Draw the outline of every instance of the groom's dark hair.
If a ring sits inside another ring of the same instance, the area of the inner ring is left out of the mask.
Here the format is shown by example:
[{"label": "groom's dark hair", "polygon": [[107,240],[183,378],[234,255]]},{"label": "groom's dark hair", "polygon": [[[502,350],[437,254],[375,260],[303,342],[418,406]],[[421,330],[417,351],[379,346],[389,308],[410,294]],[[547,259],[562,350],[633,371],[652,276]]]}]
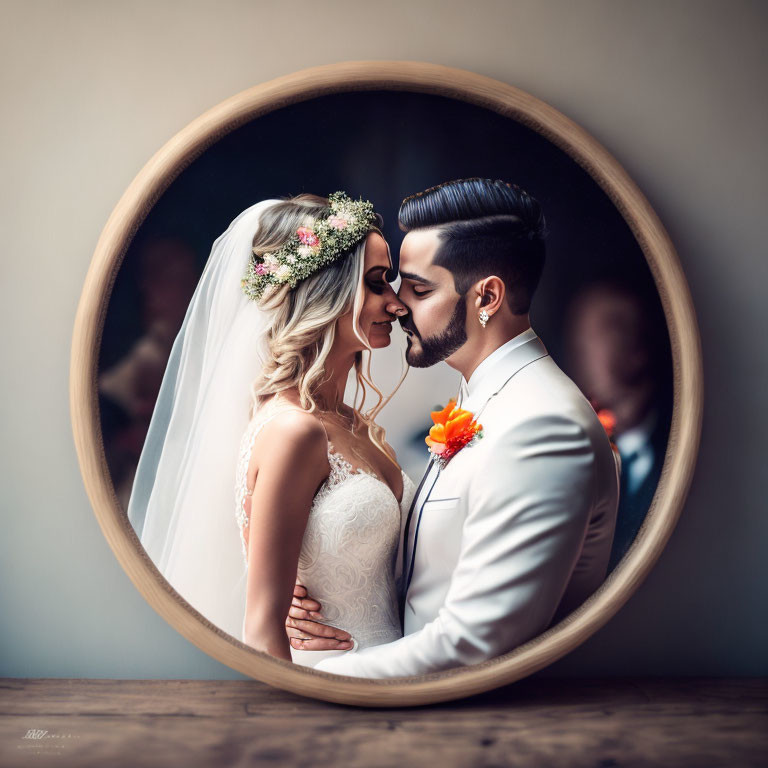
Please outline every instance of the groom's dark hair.
[{"label": "groom's dark hair", "polygon": [[463,297],[474,283],[490,275],[497,275],[505,282],[508,304],[515,315],[529,312],[531,300],[540,280],[545,258],[545,220],[539,203],[525,191],[516,185],[499,180],[468,178],[446,182],[404,199],[397,214],[400,230],[407,232],[418,229],[438,227],[441,243],[432,262],[452,272],[456,291]]}]

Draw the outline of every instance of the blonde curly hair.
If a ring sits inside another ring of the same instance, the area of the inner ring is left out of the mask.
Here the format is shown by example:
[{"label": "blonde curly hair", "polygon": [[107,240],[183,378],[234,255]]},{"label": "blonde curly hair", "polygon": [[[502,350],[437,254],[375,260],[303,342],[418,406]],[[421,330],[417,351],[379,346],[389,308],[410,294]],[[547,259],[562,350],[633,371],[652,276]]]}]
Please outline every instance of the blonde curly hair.
[{"label": "blonde curly hair", "polygon": [[[251,407],[249,417],[271,396],[295,386],[298,390],[301,407],[309,413],[320,410],[312,392],[324,382],[325,365],[335,338],[337,320],[352,310],[354,333],[368,351],[367,367],[363,372],[363,350],[356,352],[354,362],[356,384],[353,408],[353,433],[360,423],[366,425],[370,439],[394,465],[398,465],[385,447],[385,430],[374,420],[399,388],[407,373],[408,365],[394,390],[386,398],[372,380],[370,371],[372,347],[359,326],[359,316],[364,298],[363,280],[365,243],[365,238],[355,248],[301,282],[292,290],[289,285],[271,286],[258,301],[259,308],[273,313],[272,326],[268,334],[267,342],[270,355],[258,378],[251,385]],[[258,252],[269,252],[282,246],[308,216],[315,218],[330,214],[329,198],[306,193],[284,199],[264,211],[253,239],[253,248]],[[377,394],[378,402],[364,414],[359,410],[366,398],[366,384]],[[382,218],[377,214],[377,226],[371,229],[381,234]]]}]

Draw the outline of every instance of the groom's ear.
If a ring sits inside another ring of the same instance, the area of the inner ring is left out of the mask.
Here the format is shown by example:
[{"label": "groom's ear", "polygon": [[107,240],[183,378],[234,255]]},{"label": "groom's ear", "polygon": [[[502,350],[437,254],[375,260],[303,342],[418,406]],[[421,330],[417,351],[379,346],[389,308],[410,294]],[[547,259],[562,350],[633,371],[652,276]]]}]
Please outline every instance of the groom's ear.
[{"label": "groom's ear", "polygon": [[473,304],[478,314],[483,308],[491,316],[497,312],[502,306],[505,299],[506,287],[502,279],[497,276],[492,275],[476,283],[471,290],[473,291]]}]

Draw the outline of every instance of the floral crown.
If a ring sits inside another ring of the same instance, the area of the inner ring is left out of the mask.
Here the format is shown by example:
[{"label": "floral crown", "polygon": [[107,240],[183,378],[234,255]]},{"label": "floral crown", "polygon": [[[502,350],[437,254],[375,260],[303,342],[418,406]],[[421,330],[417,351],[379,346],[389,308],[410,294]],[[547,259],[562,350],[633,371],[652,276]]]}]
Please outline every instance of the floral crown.
[{"label": "floral crown", "polygon": [[372,203],[362,200],[354,201],[341,190],[329,195],[330,213],[320,218],[307,217],[285,244],[277,250],[267,253],[258,253],[254,250],[241,284],[243,291],[250,299],[258,300],[270,285],[279,286],[287,283],[293,288],[301,281],[329,264],[348,251],[367,235],[376,221],[376,216]]}]

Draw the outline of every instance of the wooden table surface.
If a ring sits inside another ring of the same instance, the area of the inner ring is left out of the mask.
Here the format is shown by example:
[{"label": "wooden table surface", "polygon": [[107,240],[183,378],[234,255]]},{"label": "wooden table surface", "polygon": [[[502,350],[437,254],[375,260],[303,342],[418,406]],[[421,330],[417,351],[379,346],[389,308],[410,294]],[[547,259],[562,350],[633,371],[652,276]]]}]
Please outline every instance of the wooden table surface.
[{"label": "wooden table surface", "polygon": [[673,766],[747,768],[768,765],[768,679],[638,678],[589,680],[530,678],[496,691],[455,702],[418,708],[362,709],[309,700],[253,681],[57,679],[0,678],[0,765],[97,768],[159,766],[339,766],[344,768],[486,766],[591,766],[605,768],[624,766]]}]

